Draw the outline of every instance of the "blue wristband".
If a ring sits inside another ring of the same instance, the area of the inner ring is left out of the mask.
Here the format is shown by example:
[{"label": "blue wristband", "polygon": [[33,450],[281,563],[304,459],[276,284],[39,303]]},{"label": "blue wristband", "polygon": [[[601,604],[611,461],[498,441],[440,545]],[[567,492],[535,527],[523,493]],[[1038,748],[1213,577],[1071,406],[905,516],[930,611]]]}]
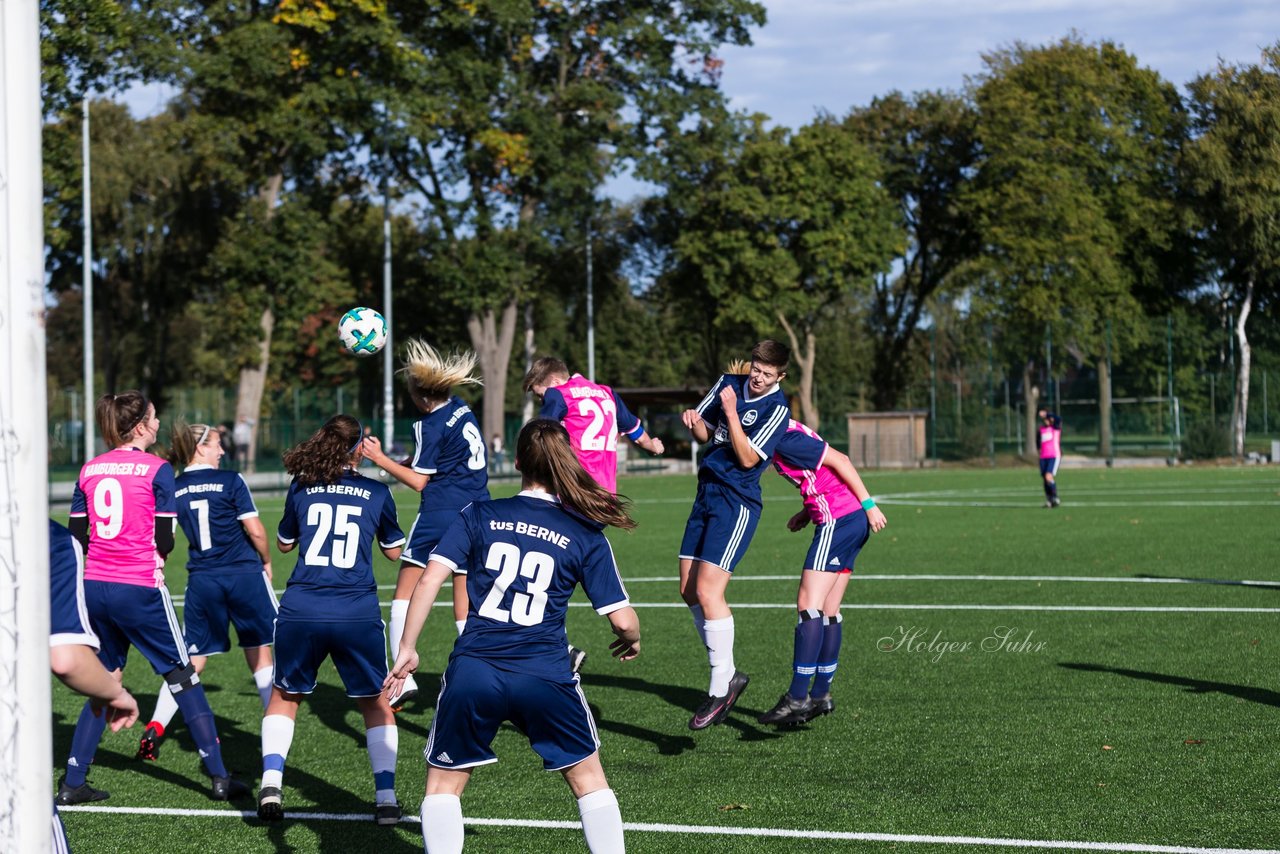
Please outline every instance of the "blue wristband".
[{"label": "blue wristband", "polygon": [[875,500],[872,496],[861,502],[861,505],[864,510],[868,510],[876,506]]}]

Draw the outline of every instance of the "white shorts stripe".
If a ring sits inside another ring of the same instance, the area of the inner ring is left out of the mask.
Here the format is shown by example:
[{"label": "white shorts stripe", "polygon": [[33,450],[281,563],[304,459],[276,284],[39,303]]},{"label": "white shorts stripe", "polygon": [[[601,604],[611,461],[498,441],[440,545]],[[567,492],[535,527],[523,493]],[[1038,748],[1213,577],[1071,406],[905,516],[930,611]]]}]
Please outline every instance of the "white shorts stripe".
[{"label": "white shorts stripe", "polygon": [[724,552],[718,565],[724,570],[732,570],[733,562],[749,522],[750,516],[749,509],[740,505],[738,519]]},{"label": "white shorts stripe", "polygon": [[175,645],[178,651],[182,665],[186,666],[190,663],[185,640],[180,624],[177,618],[173,603],[167,587],[161,585],[159,589]]}]

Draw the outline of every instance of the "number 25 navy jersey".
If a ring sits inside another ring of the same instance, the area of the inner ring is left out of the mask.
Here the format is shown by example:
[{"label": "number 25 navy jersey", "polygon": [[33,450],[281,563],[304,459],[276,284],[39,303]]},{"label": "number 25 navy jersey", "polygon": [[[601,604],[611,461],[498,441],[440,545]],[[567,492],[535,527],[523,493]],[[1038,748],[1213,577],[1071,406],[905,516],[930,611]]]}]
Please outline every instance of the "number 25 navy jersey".
[{"label": "number 25 navy jersey", "polygon": [[595,611],[603,615],[630,605],[610,547],[599,525],[565,510],[554,497],[542,492],[525,491],[512,498],[472,504],[459,515],[430,557],[465,575],[470,607],[464,631],[455,644],[453,655],[480,656],[496,665],[552,679],[572,679],[566,649],[565,620],[569,600],[576,585],[581,584]]}]

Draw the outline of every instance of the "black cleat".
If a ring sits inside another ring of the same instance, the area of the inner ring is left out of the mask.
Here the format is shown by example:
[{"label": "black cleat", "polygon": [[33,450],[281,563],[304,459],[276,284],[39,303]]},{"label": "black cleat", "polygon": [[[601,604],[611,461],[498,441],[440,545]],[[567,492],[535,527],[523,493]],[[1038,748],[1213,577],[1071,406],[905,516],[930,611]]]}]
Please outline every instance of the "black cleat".
[{"label": "black cleat", "polygon": [[766,724],[788,725],[811,720],[813,705],[808,697],[801,700],[796,700],[788,693],[784,693],[776,705],[770,710],[760,715],[757,719],[759,723]]},{"label": "black cleat", "polygon": [[138,760],[157,761],[163,732],[153,723],[149,723],[142,734],[136,756]]},{"label": "black cleat", "polygon": [[587,657],[587,652],[570,645],[568,651],[572,673],[579,673]]},{"label": "black cleat", "polygon": [[263,787],[259,793],[257,813],[260,820],[267,822],[279,822],[283,820],[284,814],[281,789],[277,787]]},{"label": "black cleat", "polygon": [[729,683],[728,693],[722,697],[708,696],[689,721],[689,729],[694,730],[704,729],[712,725],[722,723],[746,687],[749,681],[749,677],[740,671],[735,672]]},{"label": "black cleat", "polygon": [[67,786],[65,779],[60,784],[55,800],[56,804],[62,806],[74,805],[104,800],[110,797],[107,791],[95,789],[86,782],[75,788]]},{"label": "black cleat", "polygon": [[399,823],[402,813],[401,806],[397,803],[383,803],[375,805],[375,820],[378,825],[383,826],[393,826]]},{"label": "black cleat", "polygon": [[228,775],[224,777],[212,776],[211,781],[212,785],[210,795],[213,800],[224,801],[244,798],[250,796],[251,790],[246,784]]},{"label": "black cleat", "polygon": [[806,721],[825,715],[832,713],[835,707],[831,694],[829,692],[822,695],[810,695],[808,701],[811,706],[811,711]]}]

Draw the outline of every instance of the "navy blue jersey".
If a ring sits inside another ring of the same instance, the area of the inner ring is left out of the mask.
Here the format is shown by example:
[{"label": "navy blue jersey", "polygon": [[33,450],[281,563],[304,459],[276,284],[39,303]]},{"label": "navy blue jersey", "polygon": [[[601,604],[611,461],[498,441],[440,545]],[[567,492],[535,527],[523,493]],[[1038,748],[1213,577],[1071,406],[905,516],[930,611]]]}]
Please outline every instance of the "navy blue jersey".
[{"label": "navy blue jersey", "polygon": [[289,486],[284,514],[278,530],[278,538],[283,544],[298,543],[298,560],[290,576],[278,616],[345,621],[381,619],[373,568],[372,542],[376,538],[382,548],[400,547],[405,539],[397,520],[395,504],[388,486],[348,470],[337,483],[301,487],[296,481]]},{"label": "navy blue jersey", "polygon": [[431,476],[421,493],[420,512],[447,510],[455,511],[476,500],[487,500],[487,449],[477,420],[467,403],[453,395],[445,405],[423,416],[414,425],[416,448],[411,464],[414,471]]},{"label": "navy blue jersey", "polygon": [[470,604],[464,631],[455,644],[453,655],[481,656],[498,667],[559,680],[572,679],[566,648],[565,621],[569,599],[576,585],[581,584],[595,610],[602,615],[630,605],[609,544],[600,526],[569,512],[547,493],[525,491],[512,498],[478,503],[463,510],[430,557],[465,575]]},{"label": "navy blue jersey", "polygon": [[218,470],[208,465],[198,464],[187,467],[176,479],[177,520],[189,542],[187,569],[191,572],[210,571],[260,573],[263,569],[263,563],[242,525],[243,520],[258,517],[258,511],[244,479],[238,472]]},{"label": "navy blue jersey", "polygon": [[[787,399],[779,387],[753,400],[746,398],[748,375],[724,374],[695,409],[711,429],[710,448],[699,466],[698,481],[717,483],[732,491],[746,504],[759,510],[762,506],[760,478],[784,433],[790,417]],[[760,454],[760,460],[749,468],[742,468],[738,463],[724,419],[719,393],[727,385],[733,388],[737,397],[737,414],[750,444]]]},{"label": "navy blue jersey", "polygon": [[66,527],[50,519],[49,526],[50,588],[50,645],[81,644],[99,648],[99,642],[91,627],[84,592],[84,557],[80,544]]}]

